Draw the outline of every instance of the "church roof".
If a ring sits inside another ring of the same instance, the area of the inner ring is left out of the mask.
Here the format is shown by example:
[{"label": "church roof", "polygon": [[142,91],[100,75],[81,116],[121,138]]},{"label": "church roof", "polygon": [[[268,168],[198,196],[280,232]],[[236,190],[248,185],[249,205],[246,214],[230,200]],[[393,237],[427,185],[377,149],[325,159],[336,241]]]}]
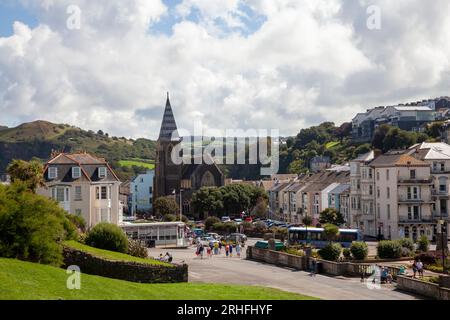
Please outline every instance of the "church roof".
[{"label": "church roof", "polygon": [[160,131],[159,138],[158,140],[178,140],[179,138],[176,122],[174,116],[171,105],[169,97],[169,93],[167,93],[167,99],[164,113]]}]

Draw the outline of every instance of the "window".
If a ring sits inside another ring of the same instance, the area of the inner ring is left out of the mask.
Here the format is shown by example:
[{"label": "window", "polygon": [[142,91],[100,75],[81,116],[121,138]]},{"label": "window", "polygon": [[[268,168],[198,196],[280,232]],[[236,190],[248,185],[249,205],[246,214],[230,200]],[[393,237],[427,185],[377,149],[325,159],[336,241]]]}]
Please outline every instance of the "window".
[{"label": "window", "polygon": [[420,217],[420,208],[417,206],[409,206],[408,209],[408,219],[411,220],[418,220]]},{"label": "window", "polygon": [[101,189],[101,199],[108,199],[107,196],[107,188],[106,186],[102,186]]},{"label": "window", "polygon": [[63,187],[56,187],[52,189],[52,199],[57,201],[58,202],[65,202],[69,201],[69,188]]},{"label": "window", "polygon": [[391,219],[390,204],[387,204],[387,219],[390,220]]},{"label": "window", "polygon": [[48,170],[48,178],[51,179],[56,179],[57,177],[57,167],[49,167]]},{"label": "window", "polygon": [[82,190],[81,186],[75,186],[75,195],[74,200],[77,201],[82,201]]},{"label": "window", "polygon": [[377,182],[378,181],[380,180],[380,174],[378,170],[376,173]]},{"label": "window", "polygon": [[77,179],[81,177],[81,168],[79,167],[72,167],[72,177],[73,179]]},{"label": "window", "polygon": [[391,188],[387,187],[387,198],[390,199],[390,189]]},{"label": "window", "polygon": [[390,173],[388,168],[386,171],[386,180],[389,180]]},{"label": "window", "polygon": [[440,177],[439,180],[439,192],[441,193],[445,193],[447,190],[447,178],[445,177]]},{"label": "window", "polygon": [[410,170],[410,179],[416,179],[416,170]]},{"label": "window", "polygon": [[153,188],[151,187],[149,187],[149,193],[152,194],[153,192]]},{"label": "window", "polygon": [[407,190],[407,196],[408,200],[416,200],[420,199],[420,192],[418,187],[408,187]]},{"label": "window", "polygon": [[142,177],[140,180],[141,183],[144,183],[144,179]]},{"label": "window", "polygon": [[98,174],[99,178],[105,178],[107,174],[107,168],[105,167],[100,167],[98,170]]},{"label": "window", "polygon": [[373,187],[371,184],[369,187],[369,195],[373,195]]},{"label": "window", "polygon": [[377,197],[380,198],[380,189],[381,188],[377,187]]}]

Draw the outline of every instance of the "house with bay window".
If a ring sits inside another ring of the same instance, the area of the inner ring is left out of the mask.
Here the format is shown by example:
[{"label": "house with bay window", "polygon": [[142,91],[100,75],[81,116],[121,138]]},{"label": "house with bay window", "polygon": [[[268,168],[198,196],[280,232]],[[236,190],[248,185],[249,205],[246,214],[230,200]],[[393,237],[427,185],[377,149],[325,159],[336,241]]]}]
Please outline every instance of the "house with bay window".
[{"label": "house with bay window", "polygon": [[77,215],[83,217],[86,222],[88,229],[101,222],[107,222],[116,224],[120,224],[122,221],[123,206],[119,200],[119,191],[120,181],[105,159],[99,158],[87,153],[60,153],[53,154],[51,159],[46,163],[44,170],[45,187],[42,187],[37,190],[38,194],[51,198],[58,202],[62,208],[71,214]]}]

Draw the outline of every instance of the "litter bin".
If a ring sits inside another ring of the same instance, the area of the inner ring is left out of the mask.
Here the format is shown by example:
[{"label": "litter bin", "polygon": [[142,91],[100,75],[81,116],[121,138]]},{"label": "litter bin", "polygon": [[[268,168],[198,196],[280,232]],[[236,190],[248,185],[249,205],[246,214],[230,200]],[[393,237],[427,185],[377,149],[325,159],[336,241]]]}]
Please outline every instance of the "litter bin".
[{"label": "litter bin", "polygon": [[156,244],[156,241],[154,240],[148,240],[147,244],[148,248],[155,248]]},{"label": "litter bin", "polygon": [[317,262],[316,265],[316,273],[318,274],[322,274],[323,272],[323,263],[321,262]]}]

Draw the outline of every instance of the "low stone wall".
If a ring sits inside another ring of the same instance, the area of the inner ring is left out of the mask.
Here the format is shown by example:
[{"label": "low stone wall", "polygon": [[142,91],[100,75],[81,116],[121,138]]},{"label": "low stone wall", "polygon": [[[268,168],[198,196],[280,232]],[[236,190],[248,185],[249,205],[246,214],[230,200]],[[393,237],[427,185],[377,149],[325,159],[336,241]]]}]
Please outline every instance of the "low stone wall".
[{"label": "low stone wall", "polygon": [[397,283],[397,287],[398,289],[410,292],[424,296],[432,299],[441,300],[450,300],[450,289],[441,287],[437,284],[423,281],[416,279],[403,276],[398,276]]},{"label": "low stone wall", "polygon": [[173,267],[152,265],[141,263],[121,261],[112,261],[103,259],[82,251],[71,248],[65,247],[63,251],[65,268],[72,265],[76,265],[80,268],[82,273],[123,280],[134,282],[147,283],[163,283],[188,282],[188,267],[186,264],[182,265],[173,265]]},{"label": "low stone wall", "polygon": [[273,251],[265,249],[256,248],[251,246],[247,247],[247,259],[265,262],[267,263],[285,267],[288,267],[300,270],[306,270],[306,261],[305,257],[288,254],[283,252]]}]

